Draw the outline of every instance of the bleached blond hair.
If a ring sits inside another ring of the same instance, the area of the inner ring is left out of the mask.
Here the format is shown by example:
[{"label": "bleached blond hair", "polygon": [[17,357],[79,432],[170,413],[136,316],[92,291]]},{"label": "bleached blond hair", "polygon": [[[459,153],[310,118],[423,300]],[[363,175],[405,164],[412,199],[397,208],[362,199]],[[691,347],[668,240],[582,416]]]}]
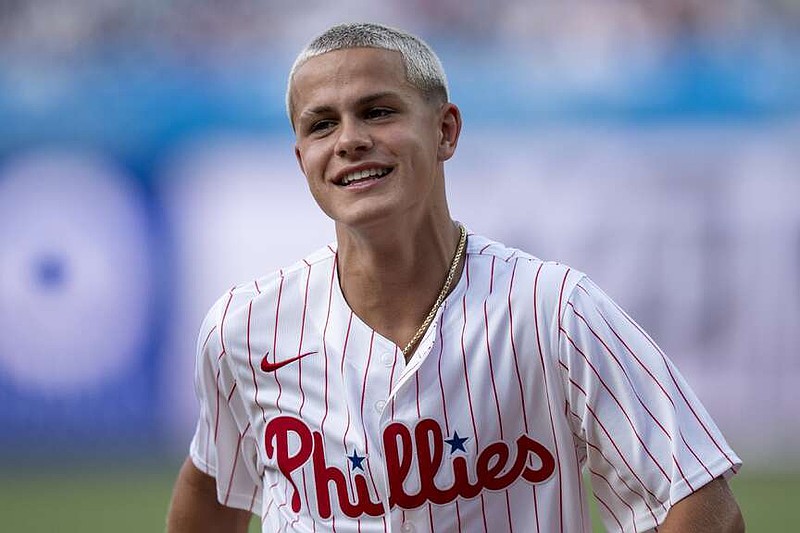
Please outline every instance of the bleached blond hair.
[{"label": "bleached blond hair", "polygon": [[399,52],[403,58],[407,81],[427,97],[445,102],[449,100],[447,80],[441,61],[428,44],[418,37],[405,31],[374,23],[347,23],[333,26],[312,40],[300,53],[295,60],[289,74],[286,95],[286,111],[291,123],[293,107],[291,91],[294,76],[299,68],[309,59],[332,51],[355,48],[374,48]]}]

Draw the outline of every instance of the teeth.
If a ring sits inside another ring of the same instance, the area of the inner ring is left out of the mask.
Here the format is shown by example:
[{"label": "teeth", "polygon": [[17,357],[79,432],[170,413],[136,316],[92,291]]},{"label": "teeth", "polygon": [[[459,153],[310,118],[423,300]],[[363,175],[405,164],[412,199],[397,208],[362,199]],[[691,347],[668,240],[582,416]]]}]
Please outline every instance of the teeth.
[{"label": "teeth", "polygon": [[386,168],[372,168],[353,172],[345,176],[341,181],[341,185],[348,185],[354,182],[373,177],[381,177],[387,174],[392,169]]}]

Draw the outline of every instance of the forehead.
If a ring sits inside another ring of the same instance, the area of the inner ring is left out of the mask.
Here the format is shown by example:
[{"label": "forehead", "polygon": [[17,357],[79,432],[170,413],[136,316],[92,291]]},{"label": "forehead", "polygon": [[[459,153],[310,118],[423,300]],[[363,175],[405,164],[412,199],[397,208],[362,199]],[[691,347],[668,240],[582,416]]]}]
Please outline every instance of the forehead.
[{"label": "forehead", "polygon": [[408,82],[403,57],[399,52],[372,48],[353,48],[329,52],[310,58],[295,72],[291,85],[291,95],[295,113],[301,112],[305,107],[321,105],[331,105],[363,91],[382,92],[395,92],[402,94],[419,91]]}]

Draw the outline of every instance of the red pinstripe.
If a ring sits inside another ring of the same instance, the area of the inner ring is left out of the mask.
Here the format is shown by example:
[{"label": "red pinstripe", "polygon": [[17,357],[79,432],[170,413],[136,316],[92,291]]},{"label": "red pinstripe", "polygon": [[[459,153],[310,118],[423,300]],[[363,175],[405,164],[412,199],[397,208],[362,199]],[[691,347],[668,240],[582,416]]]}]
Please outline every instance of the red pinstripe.
[{"label": "red pinstripe", "polygon": [[[612,326],[602,313],[599,308],[596,308],[598,314],[612,333],[625,347],[628,352],[651,378],[670,403],[674,411],[677,411],[677,407],[672,397],[657,378]],[[638,326],[635,322],[629,320],[622,310],[617,308],[621,313],[644,337],[661,356],[674,383],[675,381],[669,368],[666,363],[666,359],[663,353]],[[679,427],[679,434],[687,448],[710,477],[714,477],[706,465],[689,444],[684,437],[681,429]],[[692,408],[692,413],[704,429],[714,443],[720,449],[716,442],[702,423]],[[587,290],[578,284],[578,287],[590,296]],[[681,471],[681,474],[691,488],[688,480]],[[675,384],[682,396],[683,394],[676,382]],[[727,459],[727,454],[722,453]]]},{"label": "red pinstripe", "polygon": [[219,382],[221,369],[217,369],[215,384],[216,392],[215,424],[214,433],[214,443],[216,444],[218,436],[219,423],[220,405],[220,395]]},{"label": "red pinstripe", "polygon": [[420,401],[419,376],[419,372],[414,373],[415,382],[415,386],[416,406],[418,420],[421,417]]},{"label": "red pinstripe", "polygon": [[[394,352],[394,358],[391,370],[389,384],[390,382],[390,389],[389,393],[391,393],[391,389],[394,384],[394,376],[397,362],[398,358],[398,352],[399,348],[395,345]],[[394,397],[392,397],[391,406],[391,416],[394,420],[395,412],[395,406]]]},{"label": "red pinstripe", "polygon": [[524,390],[519,367],[519,361],[514,339],[514,332],[513,311],[511,299],[515,274],[517,266],[517,261],[515,261],[512,270],[507,299],[508,306],[509,326],[509,335],[512,352],[518,383],[523,414],[523,421],[526,434],[529,432],[528,424],[528,420]]},{"label": "red pinstripe", "polygon": [[[303,301],[303,311],[300,329],[300,339],[297,351],[298,356],[302,353],[303,341],[303,335],[305,331],[306,311],[308,307],[308,287],[311,276],[311,265],[304,261],[308,267],[308,276],[306,280],[305,298]],[[278,333],[278,319],[280,311],[281,297],[283,290],[283,280],[284,282],[283,270],[280,270],[280,276],[281,280],[278,289],[278,300],[275,310],[275,328],[272,348],[273,356],[277,358],[276,350]],[[298,385],[300,389],[300,405],[299,414],[302,418],[303,412],[303,405],[305,402],[305,394],[303,390],[303,376],[302,361],[298,361]],[[275,380],[278,385],[278,396],[275,401],[277,407],[279,412],[283,412],[280,406],[280,399],[283,392],[283,388],[278,377],[278,373],[274,371]],[[303,482],[303,491],[306,502],[306,507],[310,508],[308,497],[308,489],[305,470],[301,471]],[[291,524],[294,525],[300,519],[299,514]],[[278,508],[286,504],[285,500]],[[288,527],[288,522],[283,525]]]},{"label": "red pinstripe", "polygon": [[[521,405],[522,407],[524,428],[527,435],[529,431],[527,410],[526,407],[525,394],[519,368],[519,361],[514,339],[514,332],[513,311],[511,299],[518,260],[515,260],[512,269],[511,277],[509,285],[507,303],[508,301],[509,331],[509,335],[512,352],[519,389]],[[539,531],[538,503],[536,496],[536,485],[531,485],[532,492],[534,499],[534,512],[536,523],[536,531]]]},{"label": "red pinstripe", "polygon": [[[364,412],[365,396],[368,373],[371,360],[374,343],[375,330],[373,330],[371,334],[367,361],[365,367],[364,374],[362,382],[362,388],[360,406],[360,414],[362,421],[364,418]],[[364,433],[365,443],[368,448],[368,443],[366,439],[366,429]]]},{"label": "red pinstripe", "polygon": [[[298,356],[302,353],[303,339],[304,341],[305,322],[307,313],[309,288],[311,273],[311,265],[304,260],[304,263],[308,266],[308,271],[306,281],[302,315],[300,329],[300,337],[298,347]],[[301,397],[301,402],[299,408],[299,417],[302,418],[302,412],[305,401],[305,395],[302,380],[302,359],[300,359],[297,366],[298,372],[298,385]]]},{"label": "red pinstripe", "polygon": [[256,377],[255,368],[252,360],[251,341],[251,337],[250,333],[251,329],[252,305],[252,300],[251,300],[248,307],[248,315],[246,335],[248,361],[251,372],[252,381],[254,386],[254,402],[259,408],[262,414],[262,419],[266,425],[265,409],[259,402],[258,398],[259,392],[258,382]]},{"label": "red pinstripe", "polygon": [[[323,354],[325,359],[324,364],[325,386],[325,409],[320,428],[324,441],[325,437],[325,423],[327,419],[329,411],[329,363],[327,349],[327,335],[331,309],[334,283],[334,278],[336,270],[336,263],[334,259],[332,262],[331,274],[329,286],[329,295],[325,322],[323,330],[322,342]],[[333,532],[336,533],[335,518],[335,512],[331,518],[331,527]]]},{"label": "red pinstripe", "polygon": [[595,493],[595,498],[611,515],[614,519],[618,526],[620,531],[624,531],[624,529],[616,516],[610,508],[605,502],[605,501],[596,494]]},{"label": "red pinstripe", "polygon": [[214,325],[209,332],[203,344],[201,349],[201,353],[204,351],[211,337],[211,336],[218,326]]},{"label": "red pinstripe", "polygon": [[[351,309],[348,324],[342,351],[342,356],[340,369],[342,381],[344,381],[344,362],[346,357],[346,353],[353,317],[353,313]],[[347,419],[345,432],[343,433],[342,442],[343,449],[347,451],[346,441],[351,425],[351,420],[350,409],[346,408]],[[352,491],[352,482],[351,477],[349,474],[346,479],[350,484],[350,488]],[[361,518],[359,518],[358,520],[360,529]]]},{"label": "red pinstripe", "polygon": [[[542,374],[545,386],[545,390],[549,390],[547,383],[548,376],[541,344],[541,340],[539,332],[538,310],[537,306],[538,298],[538,284],[539,278],[543,264],[540,264],[535,275],[533,294],[533,301],[534,323],[536,334],[537,344],[542,370]],[[559,491],[559,521],[561,533],[563,533],[563,485],[561,477],[561,465],[558,441],[556,434],[551,404],[548,400],[547,404],[555,450]],[[560,326],[560,307],[561,297],[569,271],[568,269],[562,282],[558,313]]]},{"label": "red pinstripe", "polygon": [[353,313],[351,309],[349,316],[347,329],[344,342],[342,350],[342,358],[340,364],[340,372],[342,377],[344,377],[344,369],[345,355],[346,351],[353,318]]},{"label": "red pinstripe", "polygon": [[492,361],[492,355],[490,346],[490,342],[488,330],[488,316],[486,306],[486,302],[484,302],[484,314],[485,336],[487,352],[487,355],[489,362],[490,375],[498,420],[500,432],[500,438],[504,440],[504,435],[502,417],[499,402],[499,398],[497,392],[495,376]]},{"label": "red pinstripe", "polygon": [[[218,364],[226,352],[224,342],[224,324],[231,301],[233,297],[233,287],[229,292],[229,296],[221,319],[219,332],[220,336],[221,352],[217,359]],[[214,442],[216,444],[218,437],[220,406],[220,393],[219,384],[221,369],[221,367],[218,367],[216,375],[215,385],[216,391],[216,410],[215,419]]]},{"label": "red pinstripe", "polygon": [[[628,373],[616,355],[594,329],[590,326],[588,322],[575,308],[570,301],[568,304],[576,315],[581,319],[592,334],[603,346],[615,361],[626,378],[633,392],[639,403],[662,431],[669,441],[673,441],[672,437],[643,401]],[[676,455],[673,452],[672,458],[682,478],[687,484],[693,493],[695,489],[685,475]],[[679,427],[679,434],[683,437],[682,432]],[[690,446],[686,443],[691,452],[694,453]]]},{"label": "red pinstripe", "polygon": [[[464,368],[464,375],[467,394],[468,403],[473,430],[475,436],[476,446],[479,450],[479,438],[477,425],[475,419],[473,406],[471,396],[471,392],[469,376],[467,369],[466,348],[465,350],[464,338],[466,331],[467,321],[466,290],[462,300],[462,305],[463,321],[461,337],[461,349]],[[466,283],[466,289],[469,290],[469,262],[467,261],[465,265]]]},{"label": "red pinstripe", "polygon": [[[281,303],[282,291],[284,280],[283,270],[280,270],[280,280],[276,305],[275,322],[273,340],[273,347],[272,351],[274,360],[277,361],[276,347],[277,345],[277,336],[279,320],[279,315]],[[279,391],[276,400],[276,406],[280,414],[283,412],[280,404],[280,400],[282,393],[282,387],[277,372],[272,372]]]},{"label": "red pinstripe", "polygon": [[[624,318],[640,332],[662,358],[664,364],[673,383],[695,418],[717,449],[726,459],[732,468],[736,466],[734,463],[713,436],[703,421],[701,417],[699,417],[680,386],[677,382],[665,355],[661,350],[643,330],[633,321],[617,306],[616,307]],[[584,288],[583,291],[588,293]]]},{"label": "red pinstripe", "polygon": [[[446,396],[444,391],[442,371],[442,357],[444,344],[443,333],[443,326],[438,329],[439,341],[438,368],[439,383],[442,401],[442,410],[445,423],[445,430],[448,436],[450,436],[449,424],[447,412],[447,407]],[[461,521],[459,501],[456,499],[456,515],[459,526],[459,531],[461,531]],[[442,309],[441,322],[442,326],[445,322],[445,313],[447,310],[447,306],[443,305]]]},{"label": "red pinstripe", "polygon": [[[596,471],[590,467],[589,472],[593,475],[603,480],[609,488],[619,500],[621,502],[630,510],[631,516],[631,522],[635,524],[635,512],[628,502],[623,498],[619,494],[614,487],[606,477],[601,473]],[[613,511],[609,510],[613,516],[614,515]],[[596,498],[598,494],[594,493]]]},{"label": "red pinstripe", "polygon": [[[421,418],[420,399],[419,376],[419,372],[415,372],[415,376],[416,400],[417,418],[420,419]],[[431,504],[428,501],[427,508],[428,512],[431,531],[435,531],[434,526]]]},{"label": "red pinstripe", "polygon": [[[466,282],[465,292],[462,300],[463,322],[461,337],[461,349],[464,368],[464,374],[469,408],[476,445],[476,449],[480,449],[478,430],[475,418],[471,394],[465,345],[464,340],[467,322],[466,296],[469,289],[469,284],[470,280],[469,273],[469,257],[467,256],[464,267]],[[488,532],[488,527],[486,523],[485,502],[483,493],[480,494],[484,530]]]},{"label": "red pinstripe", "polygon": [[[442,358],[444,342],[442,332],[444,328],[440,327],[438,331],[439,339],[438,368],[438,381],[440,386],[442,405],[443,416],[445,423],[445,429],[447,434],[450,436],[446,397],[444,389],[444,382],[442,372]],[[442,314],[441,319],[443,325],[444,322],[444,315],[446,311],[446,305],[442,309]]]},{"label": "red pinstripe", "polygon": [[230,403],[230,401],[237,387],[237,383],[238,382],[234,381],[233,385],[226,399],[226,403]]},{"label": "red pinstripe", "polygon": [[240,454],[241,444],[245,434],[248,432],[251,426],[249,422],[243,432],[239,436],[236,449],[234,456],[234,460],[229,478],[228,483],[227,489],[223,504],[227,506],[229,500],[230,494],[232,487],[233,479],[238,463],[238,459]]},{"label": "red pinstripe", "polygon": [[224,341],[224,324],[227,314],[230,305],[233,297],[233,287],[229,293],[228,301],[227,302],[223,314],[221,318],[219,335],[220,333],[220,342],[223,354],[226,352]]},{"label": "red pinstripe", "polygon": [[[488,318],[488,313],[487,308],[488,296],[484,301],[483,308],[484,322],[484,326],[487,354],[489,365],[492,388],[496,406],[496,410],[500,432],[500,438],[504,441],[504,434],[502,418],[497,391],[490,341],[489,337]],[[505,494],[506,499],[509,530],[513,532],[513,522],[511,512],[510,498],[507,488]],[[490,275],[489,295],[493,292],[494,272],[496,257],[492,256]]]},{"label": "red pinstripe", "polygon": [[[360,407],[361,411],[361,420],[364,421],[364,406],[367,378],[371,362],[374,344],[375,331],[373,329],[370,340],[367,362],[365,366],[361,397],[361,403]],[[372,486],[376,494],[379,494],[377,488],[371,468],[369,454],[369,443],[366,431],[366,427],[362,426],[363,430],[365,450],[367,468]],[[388,531],[385,514],[382,516],[384,531]],[[359,519],[359,529],[361,524]]]},{"label": "red pinstripe", "polygon": [[584,403],[586,408],[598,424],[616,451],[623,462],[631,473],[650,496],[666,511],[666,507],[663,501],[658,498],[649,488],[638,475],[636,471],[630,465],[608,430],[594,411],[588,401],[588,396],[581,386],[570,377],[569,382],[582,393],[586,399]]},{"label": "red pinstripe", "polygon": [[[714,475],[710,471],[705,464],[701,459],[695,452],[691,447],[684,437],[682,432],[679,431],[679,434],[683,442],[687,448],[697,461],[703,468],[709,476],[709,478],[714,478]],[[686,482],[690,489],[692,488],[687,478]]]},{"label": "red pinstripe", "polygon": [[331,270],[331,275],[329,289],[329,295],[326,314],[325,325],[324,323],[322,342],[323,353],[325,360],[325,411],[321,423],[321,431],[324,437],[325,431],[325,424],[329,411],[329,390],[328,367],[327,340],[326,342],[331,309],[334,282],[334,278],[336,270],[336,264],[333,260],[333,266]]},{"label": "red pinstripe", "polygon": [[248,511],[252,513],[255,504],[255,500],[257,495],[258,489],[258,485],[257,483],[254,487],[253,493],[251,499],[250,505],[249,506]]},{"label": "red pinstripe", "polygon": [[[210,422],[206,416],[205,422],[207,427],[206,435],[206,439],[204,451],[204,459],[205,465],[209,463],[210,433],[211,435],[210,426]],[[204,354],[206,348],[213,332],[217,329],[216,323],[210,330],[206,338],[203,343],[201,350],[201,354]],[[216,415],[215,413],[215,419],[218,415],[218,410]],[[216,419],[215,421],[215,427],[217,424]],[[218,397],[217,399],[217,407],[218,405]]]},{"label": "red pinstripe", "polygon": [[648,413],[652,419],[662,431],[669,440],[672,441],[672,437],[660,422],[644,403],[637,391],[636,391],[632,380],[616,354],[600,336],[589,324],[585,317],[576,310],[573,304],[569,301],[568,306],[571,307],[575,315],[583,321],[585,325],[595,338],[600,342],[611,357],[615,361],[630,385],[632,390],[642,406]]},{"label": "red pinstripe", "polygon": [[[586,445],[599,453],[606,463],[613,469],[617,476],[624,484],[627,489],[632,493],[637,495],[642,501],[653,519],[657,520],[647,500],[643,494],[630,486],[622,475],[617,467],[608,457],[605,453],[604,450],[590,441],[585,440]],[[581,417],[571,411],[571,414],[577,418],[580,422]]]},{"label": "red pinstripe", "polygon": [[624,408],[622,404],[589,359],[570,336],[566,330],[561,329],[561,331],[569,342],[574,348],[583,358],[587,365],[595,375],[600,383],[617,405],[627,421],[633,433],[647,455],[657,467],[667,481],[671,481],[670,477],[654,456],[645,442],[639,434],[634,423]]},{"label": "red pinstripe", "polygon": [[[585,509],[586,499],[584,493],[582,480],[582,476],[580,468],[581,462],[578,453],[577,447],[574,448],[575,458],[575,463],[579,467],[573,470],[576,478],[576,483],[578,487],[579,498],[581,510],[581,516],[587,516],[586,507]],[[565,415],[568,411],[568,405],[565,398]]]},{"label": "red pinstripe", "polygon": [[[605,317],[600,310],[596,308],[598,314],[612,333],[625,347],[634,359],[651,378],[667,399],[675,410],[677,409],[676,405],[670,394],[663,386],[660,381],[642,361],[638,356],[628,345],[624,340],[617,332]],[[579,284],[577,287],[591,297],[591,295]],[[644,333],[643,331],[639,330],[640,332]]]}]

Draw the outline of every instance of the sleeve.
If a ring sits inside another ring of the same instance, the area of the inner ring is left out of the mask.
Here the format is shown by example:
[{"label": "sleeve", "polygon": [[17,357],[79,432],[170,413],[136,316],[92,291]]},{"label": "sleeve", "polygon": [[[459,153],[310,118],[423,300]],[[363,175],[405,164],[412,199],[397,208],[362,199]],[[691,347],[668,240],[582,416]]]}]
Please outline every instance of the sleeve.
[{"label": "sleeve", "polygon": [[196,468],[216,479],[218,501],[223,505],[258,512],[261,500],[261,484],[255,470],[257,446],[250,424],[246,422],[246,417],[240,397],[236,393],[236,380],[228,365],[221,338],[222,316],[229,305],[232,295],[228,293],[214,305],[204,320],[198,337],[195,376],[195,391],[201,408],[195,432],[190,447],[190,456]]},{"label": "sleeve", "polygon": [[741,463],[678,370],[644,331],[602,291],[584,276],[577,284],[560,310],[557,320],[559,365],[562,371],[570,422],[588,466],[592,486],[604,524],[609,531],[647,531],[662,523],[672,505],[717,477],[733,475]]}]

